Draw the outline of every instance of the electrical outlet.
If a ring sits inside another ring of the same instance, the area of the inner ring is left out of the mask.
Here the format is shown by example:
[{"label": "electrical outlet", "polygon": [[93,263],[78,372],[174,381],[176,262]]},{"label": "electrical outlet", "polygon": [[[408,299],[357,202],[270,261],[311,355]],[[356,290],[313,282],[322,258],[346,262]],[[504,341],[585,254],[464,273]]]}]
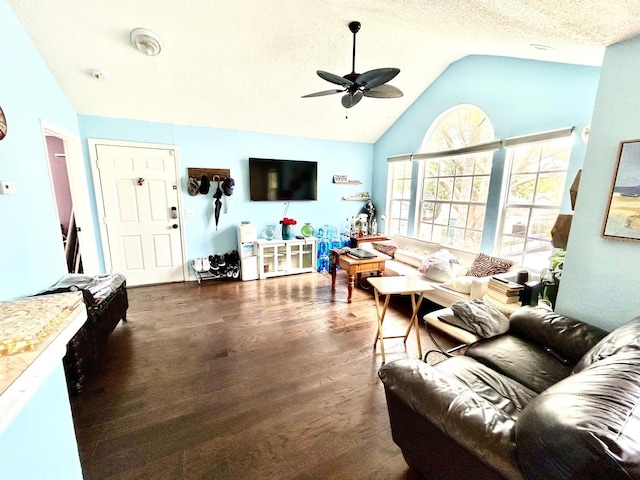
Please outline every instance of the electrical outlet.
[{"label": "electrical outlet", "polygon": [[185,216],[188,218],[195,217],[194,210],[190,209],[185,209]]},{"label": "electrical outlet", "polygon": [[15,193],[15,191],[14,186],[12,182],[4,181],[0,181],[0,194],[11,194]]}]

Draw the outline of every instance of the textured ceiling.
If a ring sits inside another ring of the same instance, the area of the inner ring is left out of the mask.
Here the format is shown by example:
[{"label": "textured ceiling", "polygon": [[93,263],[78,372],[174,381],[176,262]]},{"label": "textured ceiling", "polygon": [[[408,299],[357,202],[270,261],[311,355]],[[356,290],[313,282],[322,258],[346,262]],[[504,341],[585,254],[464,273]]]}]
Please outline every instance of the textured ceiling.
[{"label": "textured ceiling", "polygon": [[[606,46],[640,33],[640,1],[619,0],[570,2],[555,0],[391,0],[195,0],[178,2],[174,0],[9,0],[17,15],[78,113],[346,141],[375,142],[450,63],[470,54],[501,55],[599,66]],[[360,73],[374,68],[397,67],[402,72],[389,83],[405,92],[400,99],[365,98],[348,112],[340,106],[340,95],[301,99],[302,95],[334,87],[314,73],[320,69],[343,76],[351,71],[352,35],[347,26],[353,19],[363,23],[357,38],[356,70]],[[129,32],[136,27],[152,29],[164,40],[164,50],[158,57],[146,57],[129,44]],[[109,77],[99,82],[90,75],[93,69],[102,69]],[[547,44],[554,49],[542,51],[532,48],[531,44]]]}]

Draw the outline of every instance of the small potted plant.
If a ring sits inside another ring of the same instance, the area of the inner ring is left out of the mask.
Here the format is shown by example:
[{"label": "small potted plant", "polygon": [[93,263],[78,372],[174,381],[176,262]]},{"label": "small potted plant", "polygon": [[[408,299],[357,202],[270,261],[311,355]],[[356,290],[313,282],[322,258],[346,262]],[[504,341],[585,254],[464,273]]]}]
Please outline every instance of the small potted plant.
[{"label": "small potted plant", "polygon": [[559,250],[550,257],[551,267],[541,272],[542,292],[542,298],[548,300],[551,304],[552,308],[555,308],[555,304],[559,287],[564,262],[565,250]]}]

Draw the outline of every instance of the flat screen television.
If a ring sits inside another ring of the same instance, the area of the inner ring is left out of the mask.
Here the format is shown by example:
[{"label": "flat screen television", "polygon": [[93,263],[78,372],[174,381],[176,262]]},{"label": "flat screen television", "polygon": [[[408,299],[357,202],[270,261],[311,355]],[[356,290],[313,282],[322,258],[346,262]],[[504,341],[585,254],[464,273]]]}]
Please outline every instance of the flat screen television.
[{"label": "flat screen television", "polygon": [[249,158],[250,200],[255,201],[264,201],[317,200],[317,162],[313,161],[285,160],[258,158]]}]

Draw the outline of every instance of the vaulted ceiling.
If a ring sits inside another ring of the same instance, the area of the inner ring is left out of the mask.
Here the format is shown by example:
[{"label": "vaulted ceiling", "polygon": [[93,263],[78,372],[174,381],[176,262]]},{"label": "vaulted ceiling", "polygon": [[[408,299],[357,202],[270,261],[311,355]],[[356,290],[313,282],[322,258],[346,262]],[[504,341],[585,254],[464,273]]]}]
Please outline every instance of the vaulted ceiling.
[{"label": "vaulted ceiling", "polygon": [[[39,51],[78,113],[325,139],[374,143],[448,65],[469,54],[497,55],[590,65],[601,64],[604,47],[640,33],[640,1],[620,0],[570,2],[557,0],[279,0],[195,0],[179,2],[174,0],[8,0]],[[363,24],[357,38],[356,70],[360,73],[374,68],[397,67],[402,72],[389,83],[404,91],[404,97],[395,99],[366,98],[348,111],[341,106],[339,94],[307,99],[300,96],[336,87],[315,75],[318,69],[344,76],[351,71],[352,35],[347,25],[355,19]],[[135,27],[150,28],[162,38],[164,48],[159,56],[147,57],[132,47],[128,36]],[[91,76],[94,69],[102,70],[107,77],[100,81]],[[544,45],[552,48],[543,51],[531,45]]]}]

